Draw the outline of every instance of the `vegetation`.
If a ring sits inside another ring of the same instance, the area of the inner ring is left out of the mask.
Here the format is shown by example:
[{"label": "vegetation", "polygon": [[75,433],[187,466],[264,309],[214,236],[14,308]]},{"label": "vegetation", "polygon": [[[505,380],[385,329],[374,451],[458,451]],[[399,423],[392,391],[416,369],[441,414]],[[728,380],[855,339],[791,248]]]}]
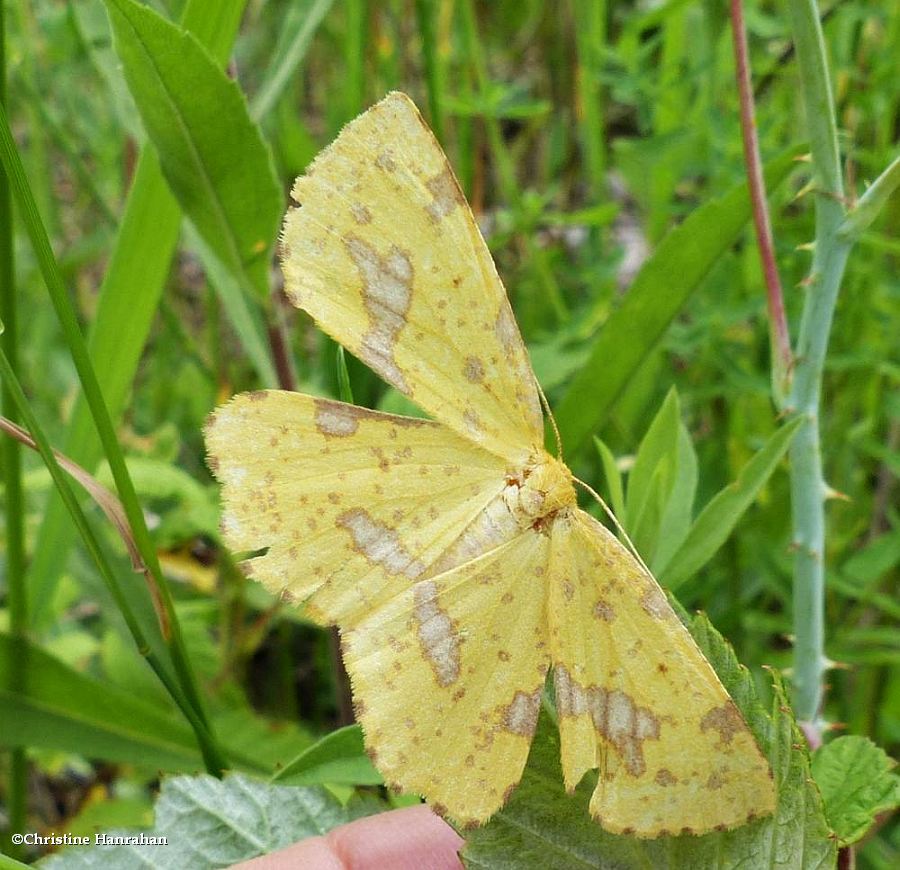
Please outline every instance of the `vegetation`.
[{"label": "vegetation", "polygon": [[[15,831],[151,830],[160,830],[189,803],[173,834],[183,842],[208,821],[197,808],[221,800],[222,842],[250,793],[260,812],[253,825],[278,832],[197,856],[197,866],[219,866],[412,798],[384,793],[350,722],[333,639],[244,577],[219,541],[217,488],[205,466],[202,427],[208,412],[236,391],[281,385],[392,410],[410,409],[360,362],[343,354],[281,296],[273,249],[291,181],[347,121],[392,88],[411,93],[444,146],[489,240],[575,473],[603,493],[650,566],[669,589],[772,760],[780,790],[777,816],[735,833],[636,845],[586,824],[585,793],[566,799],[545,784],[557,776],[552,718],[543,718],[526,778],[507,810],[469,839],[465,855],[473,867],[534,866],[575,859],[629,866],[830,866],[837,855],[873,870],[900,865],[900,826],[889,815],[900,794],[888,755],[900,744],[900,636],[898,632],[900,413],[900,205],[898,169],[900,8],[871,0],[763,2],[744,8],[759,149],[765,169],[779,298],[754,232],[727,3],[469,0],[183,0],[39,0],[0,6],[0,70],[6,81],[0,130],[0,310],[5,534],[0,559],[0,852],[0,869],[40,855],[7,839]],[[563,832],[572,854],[549,857],[541,824]],[[48,866],[91,866],[87,850],[69,849]],[[133,866],[133,855],[108,853],[103,866]],[[529,833],[534,807],[552,808]],[[279,805],[298,808],[278,829]]]}]

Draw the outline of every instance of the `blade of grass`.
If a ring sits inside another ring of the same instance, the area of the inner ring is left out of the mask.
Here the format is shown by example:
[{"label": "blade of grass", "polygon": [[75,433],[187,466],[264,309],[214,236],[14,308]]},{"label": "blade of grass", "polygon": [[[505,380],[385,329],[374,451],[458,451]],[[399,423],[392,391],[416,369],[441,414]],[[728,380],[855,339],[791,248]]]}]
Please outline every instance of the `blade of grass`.
[{"label": "blade of grass", "polygon": [[[2,464],[6,527],[6,596],[12,634],[17,638],[24,637],[28,628],[27,590],[25,584],[25,552],[24,519],[27,511],[23,496],[20,445],[5,438],[2,447]],[[14,369],[18,364],[18,319],[14,278],[15,274],[11,192],[6,172],[0,168],[0,319],[7,327],[0,339],[0,348],[6,353]],[[9,832],[23,831],[26,827],[28,775],[26,749],[22,747],[11,752],[6,802]],[[0,4],[0,106],[7,107],[6,65],[5,4]],[[16,415],[13,399],[4,383],[0,392],[0,409],[4,415]],[[21,854],[19,847],[7,840],[7,846],[16,854]],[[21,674],[12,674],[13,685],[21,685]]]},{"label": "blade of grass", "polygon": [[[112,418],[119,420],[156,312],[178,238],[181,213],[163,177],[155,150],[148,143],[141,151],[114,247],[100,291],[95,318],[89,336],[89,347]],[[54,494],[47,504],[29,569],[28,584],[32,626],[40,630],[52,617],[48,610],[55,586],[76,536],[60,498]],[[220,64],[226,62],[247,0],[226,0],[212,5],[203,0],[187,0],[180,24],[192,32]],[[92,420],[91,410],[83,392],[75,402],[62,451],[90,471],[95,468],[103,453]]]},{"label": "blade of grass", "polygon": [[334,4],[334,0],[304,0],[289,6],[280,27],[279,37],[264,79],[251,103],[251,115],[256,121],[264,118],[277,102],[298,66],[302,61],[319,26]]},{"label": "blade of grass", "polygon": [[[181,633],[170,590],[161,572],[156,552],[151,539],[93,366],[58,266],[32,196],[4,109],[0,108],[0,159],[8,176],[39,266],[77,372],[138,549],[158,588],[169,624],[170,635],[167,639],[172,660],[190,709],[203,727],[209,727]],[[198,733],[211,773],[218,773],[226,767],[220,752],[209,734]],[[19,402],[19,413],[26,414]]]}]

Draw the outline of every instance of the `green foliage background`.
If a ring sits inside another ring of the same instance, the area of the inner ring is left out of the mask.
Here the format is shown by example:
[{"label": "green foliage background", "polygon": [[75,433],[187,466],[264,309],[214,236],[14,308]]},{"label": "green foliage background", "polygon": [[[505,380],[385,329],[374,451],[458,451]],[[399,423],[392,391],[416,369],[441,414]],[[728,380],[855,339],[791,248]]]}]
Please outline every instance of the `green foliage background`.
[{"label": "green foliage background", "polygon": [[[578,476],[604,492],[687,611],[702,607],[770,699],[771,686],[760,666],[789,667],[791,619],[790,503],[779,425],[771,400],[765,292],[741,183],[744,174],[727,9],[723,3],[430,0],[147,3],[166,18],[184,21],[200,42],[157,43],[170,66],[149,65],[133,29],[146,19],[127,0],[6,3],[8,107],[20,154],[74,303],[172,594],[188,653],[225,755],[236,768],[264,777],[341,724],[330,638],[242,578],[218,540],[217,491],[204,465],[201,427],[210,409],[233,393],[293,377],[302,391],[342,395],[335,346],[279,297],[269,255],[290,182],[345,123],[391,88],[410,92],[444,145],[486,233]],[[37,457],[24,460],[24,502],[3,502],[24,519],[30,625],[28,650],[8,632],[8,610],[0,610],[0,744],[27,748],[36,791],[29,824],[71,831],[146,824],[158,770],[193,772],[202,766],[192,732],[139,654]],[[852,253],[844,281],[825,372],[822,425],[825,475],[837,494],[828,511],[827,653],[840,667],[831,671],[824,718],[895,753],[900,742],[900,641],[898,621],[900,384],[900,203],[895,196]],[[787,17],[780,4],[765,2],[747,8],[761,150],[770,168],[774,236],[791,326],[796,332],[813,229],[803,152],[804,126]],[[824,9],[849,194],[858,196],[896,155],[900,113],[900,9],[872,0],[838,0]],[[15,267],[20,314],[17,374],[51,443],[111,484],[67,344],[47,299],[37,258],[16,224]],[[103,514],[85,498],[88,517],[148,632],[156,625],[149,598]],[[321,777],[340,801],[372,776],[356,750],[329,762],[327,748]],[[900,864],[900,828],[887,821],[860,847],[859,867],[886,868]],[[410,410],[363,366],[348,356],[349,386],[360,405]],[[175,136],[181,117],[196,160],[185,165],[177,140],[155,155],[143,132]],[[239,135],[222,133],[217,120],[243,111],[243,92],[250,108]],[[700,513],[701,539],[722,545],[700,555],[688,531]],[[141,120],[130,92],[158,112]],[[107,8],[120,34],[113,49]],[[213,74],[226,63],[232,82]],[[656,254],[636,280],[637,264]],[[716,511],[699,513],[717,495]]]}]

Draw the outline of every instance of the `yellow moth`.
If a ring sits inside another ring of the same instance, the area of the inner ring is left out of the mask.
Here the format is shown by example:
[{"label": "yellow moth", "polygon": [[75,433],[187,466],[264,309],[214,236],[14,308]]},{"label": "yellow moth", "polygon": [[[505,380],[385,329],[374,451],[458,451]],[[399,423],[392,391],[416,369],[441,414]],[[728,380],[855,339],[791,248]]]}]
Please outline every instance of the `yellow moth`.
[{"label": "yellow moth", "polygon": [[318,325],[434,418],[411,419],[291,392],[267,391],[239,395],[211,416],[206,434],[211,466],[223,486],[225,541],[235,551],[266,551],[244,563],[248,573],[274,591],[303,602],[311,619],[340,628],[345,663],[368,750],[389,784],[424,796],[437,811],[467,825],[484,822],[503,805],[520,779],[533,735],[548,671],[552,672],[566,788],[572,791],[589,769],[600,768],[589,810],[606,830],[645,837],[734,827],[774,809],[774,787],[769,767],[734,704],[647,570],[602,526],[577,506],[571,471],[544,450],[544,426],[536,381],[501,281],[445,155],[408,96],[394,92],[348,125],[296,183],[281,242],[286,292]]}]

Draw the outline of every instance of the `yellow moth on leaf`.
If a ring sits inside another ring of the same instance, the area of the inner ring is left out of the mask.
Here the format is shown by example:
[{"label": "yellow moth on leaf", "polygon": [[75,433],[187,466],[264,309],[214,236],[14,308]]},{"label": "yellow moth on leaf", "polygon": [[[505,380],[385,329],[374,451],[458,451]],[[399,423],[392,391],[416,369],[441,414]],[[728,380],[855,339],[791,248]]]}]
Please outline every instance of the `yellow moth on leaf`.
[{"label": "yellow moth on leaf", "polygon": [[436,810],[463,824],[483,823],[503,805],[520,779],[534,733],[548,669],[553,675],[565,786],[572,791],[589,769],[600,769],[589,811],[609,831],[646,837],[730,828],[774,810],[772,774],[741,715],[652,577],[607,529],[577,507],[571,472],[544,450],[544,427],[536,382],[503,286],[446,157],[409,98],[395,92],[348,125],[296,183],[281,242],[286,292],[319,326],[432,416],[433,421],[402,417],[291,392],[268,391],[239,395],[211,416],[206,434],[211,466],[223,486],[225,541],[235,551],[266,550],[244,564],[249,574],[272,590],[305,602],[307,614],[324,625],[339,625],[357,713],[371,756],[389,784],[424,796]]}]

